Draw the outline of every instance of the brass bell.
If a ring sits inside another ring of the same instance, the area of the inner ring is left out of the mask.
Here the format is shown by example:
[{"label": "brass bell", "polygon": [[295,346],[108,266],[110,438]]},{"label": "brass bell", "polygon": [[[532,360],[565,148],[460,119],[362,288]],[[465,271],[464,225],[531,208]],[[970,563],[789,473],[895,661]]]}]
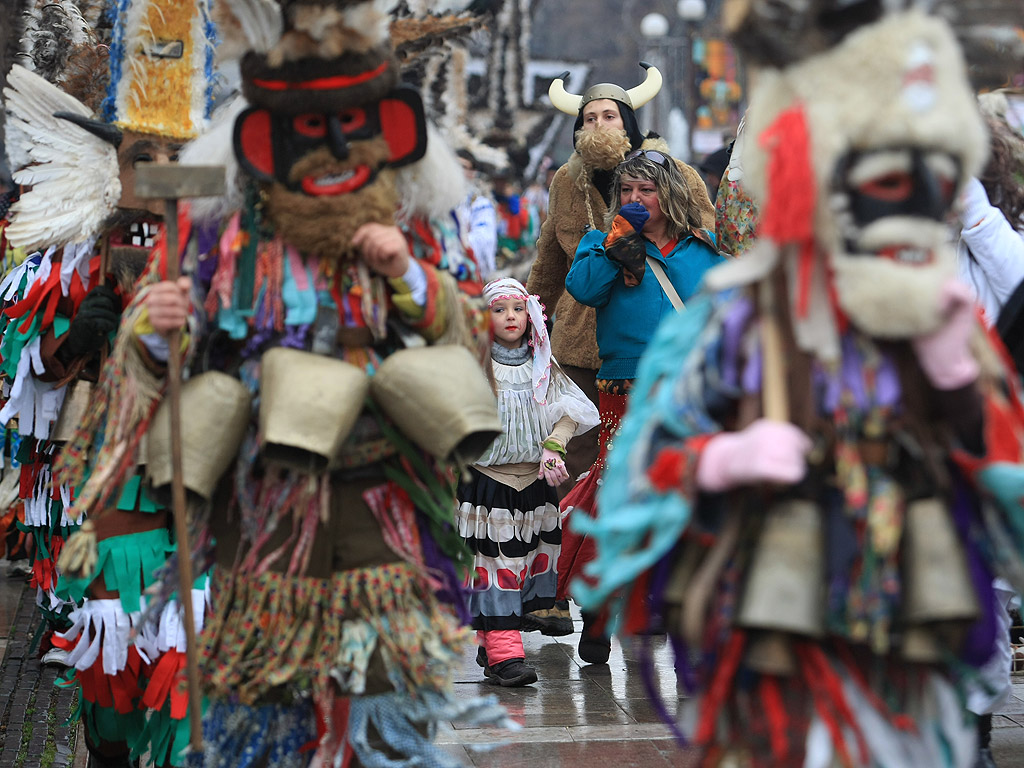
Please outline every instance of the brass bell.
[{"label": "brass bell", "polygon": [[945,502],[935,497],[910,501],[906,508],[903,550],[903,594],[902,619],[908,627],[937,622],[959,621],[970,622],[979,616],[979,603],[968,571],[965,553]]},{"label": "brass bell", "polygon": [[408,348],[394,353],[381,364],[371,381],[371,392],[374,399],[404,434],[423,450],[442,461],[454,459],[471,462],[480,457],[500,434],[502,429],[495,398],[481,366],[467,349],[458,345],[437,345],[428,347]]},{"label": "brass bell", "polygon": [[822,516],[814,502],[798,499],[789,499],[775,503],[768,511],[747,571],[745,587],[737,616],[737,624],[745,629],[772,630],[819,638],[824,634],[824,577],[825,571]]},{"label": "brass bell", "polygon": [[274,348],[263,354],[262,361],[259,418],[259,433],[264,458],[269,461],[285,464],[301,471],[320,472],[333,465],[340,455],[342,445],[351,432],[363,407],[369,387],[369,378],[363,370],[347,362],[307,352],[285,348]]},{"label": "brass bell", "polygon": [[[251,396],[247,388],[238,380],[224,373],[212,371],[191,377],[181,388],[181,440],[182,470],[185,488],[204,499],[211,498],[219,480],[237,455],[250,418]],[[165,399],[158,409],[146,437],[146,474],[158,497],[170,487],[172,475],[169,402]]]}]

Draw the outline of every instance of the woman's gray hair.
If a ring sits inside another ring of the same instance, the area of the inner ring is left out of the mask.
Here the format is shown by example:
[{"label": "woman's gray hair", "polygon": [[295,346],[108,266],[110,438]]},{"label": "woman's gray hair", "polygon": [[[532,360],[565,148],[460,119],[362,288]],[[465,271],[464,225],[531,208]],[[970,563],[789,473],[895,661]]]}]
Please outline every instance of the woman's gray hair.
[{"label": "woman's gray hair", "polygon": [[612,190],[612,196],[605,223],[605,230],[609,230],[621,206],[621,178],[628,177],[652,181],[656,186],[660,206],[666,218],[666,234],[671,238],[679,238],[687,234],[691,229],[696,230],[703,228],[698,207],[693,204],[691,192],[674,159],[663,152],[667,164],[663,165],[642,153],[625,160],[616,167]]}]

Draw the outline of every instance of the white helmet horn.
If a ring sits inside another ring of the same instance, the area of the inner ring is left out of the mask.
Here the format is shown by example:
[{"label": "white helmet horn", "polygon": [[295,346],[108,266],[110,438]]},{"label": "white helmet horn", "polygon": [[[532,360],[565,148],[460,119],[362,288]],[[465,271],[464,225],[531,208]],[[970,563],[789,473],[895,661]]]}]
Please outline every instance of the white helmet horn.
[{"label": "white helmet horn", "polygon": [[569,93],[564,89],[564,79],[569,75],[569,71],[565,71],[554,79],[549,87],[548,95],[554,107],[560,111],[575,117],[577,115],[582,104],[582,96]]},{"label": "white helmet horn", "polygon": [[646,76],[644,81],[639,85],[627,91],[633,109],[638,109],[649,102],[658,94],[662,87],[663,82],[663,78],[658,68],[645,62],[640,62],[640,66],[646,70]]}]

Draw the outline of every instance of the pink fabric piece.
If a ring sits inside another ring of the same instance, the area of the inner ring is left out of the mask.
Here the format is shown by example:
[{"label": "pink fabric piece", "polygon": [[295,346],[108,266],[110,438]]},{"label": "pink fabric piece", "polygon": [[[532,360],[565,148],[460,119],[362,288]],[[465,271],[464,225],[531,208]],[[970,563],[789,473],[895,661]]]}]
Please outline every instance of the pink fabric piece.
[{"label": "pink fabric piece", "polygon": [[975,324],[975,312],[972,295],[968,287],[956,280],[951,280],[944,286],[940,300],[945,320],[942,326],[931,334],[913,340],[914,348],[922,369],[929,381],[939,390],[947,391],[961,388],[976,380],[979,374],[979,367],[970,350],[970,340]]},{"label": "pink fabric piece", "polygon": [[215,315],[218,309],[231,306],[232,296],[237,265],[237,259],[240,249],[240,214],[235,214],[229,222],[220,239],[219,246],[219,258],[217,268],[212,279],[209,293],[206,304],[206,310],[211,317]]},{"label": "pink fabric piece", "polygon": [[286,252],[292,276],[297,288],[300,292],[304,292],[309,289],[310,281],[306,266],[297,250],[293,247],[287,245]]},{"label": "pink fabric piece", "polygon": [[720,492],[741,486],[759,483],[796,484],[806,475],[806,455],[811,447],[811,441],[800,429],[790,423],[760,419],[739,432],[723,432],[711,438],[701,454],[697,468],[696,481],[701,491]]},{"label": "pink fabric piece", "polygon": [[517,658],[525,660],[525,653],[520,630],[490,630],[490,631],[477,631],[478,642],[484,648],[487,655],[488,664],[492,666],[506,660]]}]

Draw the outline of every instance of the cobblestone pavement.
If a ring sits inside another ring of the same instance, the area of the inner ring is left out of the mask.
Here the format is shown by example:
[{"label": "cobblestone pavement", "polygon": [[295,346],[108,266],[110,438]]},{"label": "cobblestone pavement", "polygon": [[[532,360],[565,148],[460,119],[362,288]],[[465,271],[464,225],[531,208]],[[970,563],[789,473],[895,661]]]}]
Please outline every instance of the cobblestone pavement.
[{"label": "cobblestone pavement", "polygon": [[0,617],[3,639],[3,664],[0,668],[0,768],[65,768],[72,765],[75,746],[75,726],[68,724],[77,703],[73,689],[55,687],[54,683],[65,668],[39,665],[39,653],[28,652],[40,620],[32,591],[21,578],[6,578],[7,562],[0,559]]},{"label": "cobblestone pavement", "polygon": [[3,639],[3,661],[0,669],[0,768],[64,768],[72,766],[76,728],[68,723],[76,704],[74,690],[56,687],[55,682],[65,668],[58,666],[41,666],[37,652],[29,652],[40,618],[34,603],[34,595],[22,578],[6,578],[7,562],[0,559],[0,617]]},{"label": "cobblestone pavement", "polygon": [[[440,728],[438,743],[476,768],[635,768],[686,768],[693,755],[678,748],[649,703],[639,675],[635,651],[624,650],[615,640],[608,665],[584,665],[575,654],[579,633],[561,638],[546,638],[534,632],[523,635],[528,659],[537,668],[540,680],[534,685],[519,689],[504,689],[484,684],[482,670],[475,664],[475,648],[468,649],[455,675],[457,695],[468,698],[495,693],[523,729],[515,732],[447,726]],[[80,743],[75,754],[75,728],[65,725],[74,706],[73,692],[53,686],[61,667],[41,667],[35,654],[27,653],[38,621],[32,593],[20,579],[5,578],[6,562],[0,560],[0,646],[4,652],[0,671],[0,768],[78,768],[85,765],[85,751]],[[1012,699],[993,720],[993,749],[999,768],[1024,768],[1024,677],[1017,676]],[[652,638],[656,684],[672,713],[686,718],[686,702],[678,696],[670,652],[663,639]]]}]

